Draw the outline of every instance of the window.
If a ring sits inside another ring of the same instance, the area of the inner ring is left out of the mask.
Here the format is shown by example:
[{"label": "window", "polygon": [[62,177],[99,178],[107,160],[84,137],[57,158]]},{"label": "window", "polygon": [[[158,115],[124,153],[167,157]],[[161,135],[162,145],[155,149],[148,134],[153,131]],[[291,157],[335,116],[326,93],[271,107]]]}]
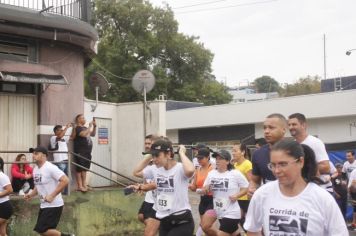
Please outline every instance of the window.
[{"label": "window", "polygon": [[37,63],[37,45],[36,41],[22,38],[8,37],[10,36],[2,35],[0,33],[0,59],[2,59],[18,61],[30,63]]}]

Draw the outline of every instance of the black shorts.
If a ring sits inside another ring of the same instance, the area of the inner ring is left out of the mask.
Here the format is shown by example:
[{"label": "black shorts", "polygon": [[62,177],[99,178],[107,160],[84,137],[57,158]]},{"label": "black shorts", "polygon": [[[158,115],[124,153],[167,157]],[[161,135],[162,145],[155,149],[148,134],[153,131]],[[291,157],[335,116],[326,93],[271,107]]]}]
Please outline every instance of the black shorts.
[{"label": "black shorts", "polygon": [[[92,159],[91,152],[79,152],[78,154],[82,157],[74,156],[74,162],[88,169],[90,169],[91,162],[89,161]],[[86,171],[88,170],[82,168],[78,166],[75,167],[77,172]],[[85,158],[80,158],[83,157]]]},{"label": "black shorts", "polygon": [[234,233],[238,228],[238,225],[240,221],[240,219],[235,219],[225,218],[221,218],[223,219],[219,219],[219,221],[220,225],[219,230],[230,234]]},{"label": "black shorts", "polygon": [[43,208],[41,208],[38,214],[37,222],[35,226],[34,231],[39,232],[37,233],[41,234],[45,232],[50,229],[56,229],[56,228],[58,224],[62,213],[63,207],[62,205],[61,207]]},{"label": "black shorts", "polygon": [[144,218],[144,220],[148,219],[149,218],[157,219],[156,216],[156,212],[153,208],[154,203],[149,203],[145,201],[144,200],[139,210],[138,214],[143,214]]},{"label": "black shorts", "polygon": [[13,208],[10,202],[11,201],[5,201],[7,202],[0,203],[0,218],[3,219],[8,220],[11,216],[13,213]]},{"label": "black shorts", "polygon": [[250,200],[238,200],[238,203],[240,207],[244,212],[244,213],[248,213],[247,212],[249,206]]},{"label": "black shorts", "polygon": [[201,196],[201,199],[199,205],[199,214],[203,216],[206,211],[214,208],[213,199],[213,197],[208,195],[203,195],[205,196]]},{"label": "black shorts", "polygon": [[194,221],[190,210],[186,210],[181,213],[174,213],[164,218],[160,219],[160,223],[159,236],[179,236],[186,235],[188,236],[193,235],[194,229]]}]

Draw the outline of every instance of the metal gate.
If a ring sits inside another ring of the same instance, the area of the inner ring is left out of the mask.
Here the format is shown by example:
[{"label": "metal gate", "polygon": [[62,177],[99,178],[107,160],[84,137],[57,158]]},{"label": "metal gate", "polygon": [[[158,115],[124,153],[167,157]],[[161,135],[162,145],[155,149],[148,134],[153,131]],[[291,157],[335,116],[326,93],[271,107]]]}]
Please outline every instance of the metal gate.
[{"label": "metal gate", "polygon": [[[28,150],[28,148],[36,145],[36,140],[37,134],[36,130],[37,124],[37,101],[36,96],[28,95],[14,95],[0,94],[0,128],[1,132],[0,139],[0,150],[14,151],[17,150]],[[17,154],[0,154],[4,161],[14,161]],[[6,166],[5,170],[9,175],[10,166]]]},{"label": "metal gate", "polygon": [[[112,160],[111,155],[111,144],[112,146],[111,137],[111,119],[96,118],[97,129],[95,137],[93,138],[93,142],[92,161],[96,162],[110,169],[111,169],[111,164]],[[108,180],[92,174],[88,184],[92,187],[110,186],[112,183]],[[94,171],[106,177],[111,178],[111,173],[95,165],[92,165],[91,168]]]}]

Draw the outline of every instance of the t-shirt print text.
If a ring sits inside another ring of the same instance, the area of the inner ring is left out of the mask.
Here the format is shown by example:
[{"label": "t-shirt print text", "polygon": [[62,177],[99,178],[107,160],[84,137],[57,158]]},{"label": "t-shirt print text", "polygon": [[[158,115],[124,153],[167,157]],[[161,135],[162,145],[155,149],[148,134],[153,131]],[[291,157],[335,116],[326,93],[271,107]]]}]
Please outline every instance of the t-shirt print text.
[{"label": "t-shirt print text", "polygon": [[156,178],[157,187],[157,191],[160,192],[166,192],[164,193],[170,192],[174,192],[174,177],[173,175],[169,176],[158,175]]},{"label": "t-shirt print text", "polygon": [[280,209],[271,208],[269,212],[270,213],[269,220],[269,226],[270,236],[305,236],[307,232],[308,218],[309,214],[303,211],[298,213],[295,211],[290,209],[278,210]]},{"label": "t-shirt print text", "polygon": [[36,185],[41,184],[42,184],[42,175],[40,174],[35,174],[34,176],[34,180],[35,184],[38,184]]},{"label": "t-shirt print text", "polygon": [[212,178],[211,183],[211,189],[214,191],[226,192],[228,191],[229,183],[229,179],[227,178]]}]

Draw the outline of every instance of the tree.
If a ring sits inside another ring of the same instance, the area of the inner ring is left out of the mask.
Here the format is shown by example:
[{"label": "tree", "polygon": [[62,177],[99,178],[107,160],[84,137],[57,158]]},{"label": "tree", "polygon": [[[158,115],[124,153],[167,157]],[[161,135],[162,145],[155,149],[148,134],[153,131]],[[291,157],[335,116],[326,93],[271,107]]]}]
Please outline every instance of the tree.
[{"label": "tree", "polygon": [[316,75],[317,76],[310,76],[308,75],[307,77],[303,77],[299,79],[296,83],[292,84],[286,84],[282,90],[281,89],[281,94],[284,96],[292,96],[310,94],[320,93],[321,91],[321,77]]},{"label": "tree", "polygon": [[254,85],[258,93],[265,93],[274,92],[278,92],[280,88],[279,84],[276,80],[269,76],[264,75],[264,76],[257,78],[254,81]]},{"label": "tree", "polygon": [[[98,31],[100,39],[97,55],[87,70],[86,76],[95,71],[102,71],[113,86],[104,99],[113,102],[127,102],[141,100],[142,96],[131,88],[131,79],[136,72],[141,69],[147,69],[152,71],[156,78],[156,87],[147,95],[148,99],[155,99],[161,94],[165,94],[169,100],[199,101],[210,105],[212,100],[218,103],[228,103],[232,98],[227,92],[226,87],[217,82],[211,72],[211,63],[214,55],[199,42],[199,38],[178,33],[178,24],[174,17],[172,10],[168,6],[164,8],[154,8],[148,1],[138,0],[109,0],[105,1],[95,0],[94,24]],[[86,95],[93,96],[87,88]],[[204,90],[204,95],[202,91],[207,86],[212,90]]]}]

